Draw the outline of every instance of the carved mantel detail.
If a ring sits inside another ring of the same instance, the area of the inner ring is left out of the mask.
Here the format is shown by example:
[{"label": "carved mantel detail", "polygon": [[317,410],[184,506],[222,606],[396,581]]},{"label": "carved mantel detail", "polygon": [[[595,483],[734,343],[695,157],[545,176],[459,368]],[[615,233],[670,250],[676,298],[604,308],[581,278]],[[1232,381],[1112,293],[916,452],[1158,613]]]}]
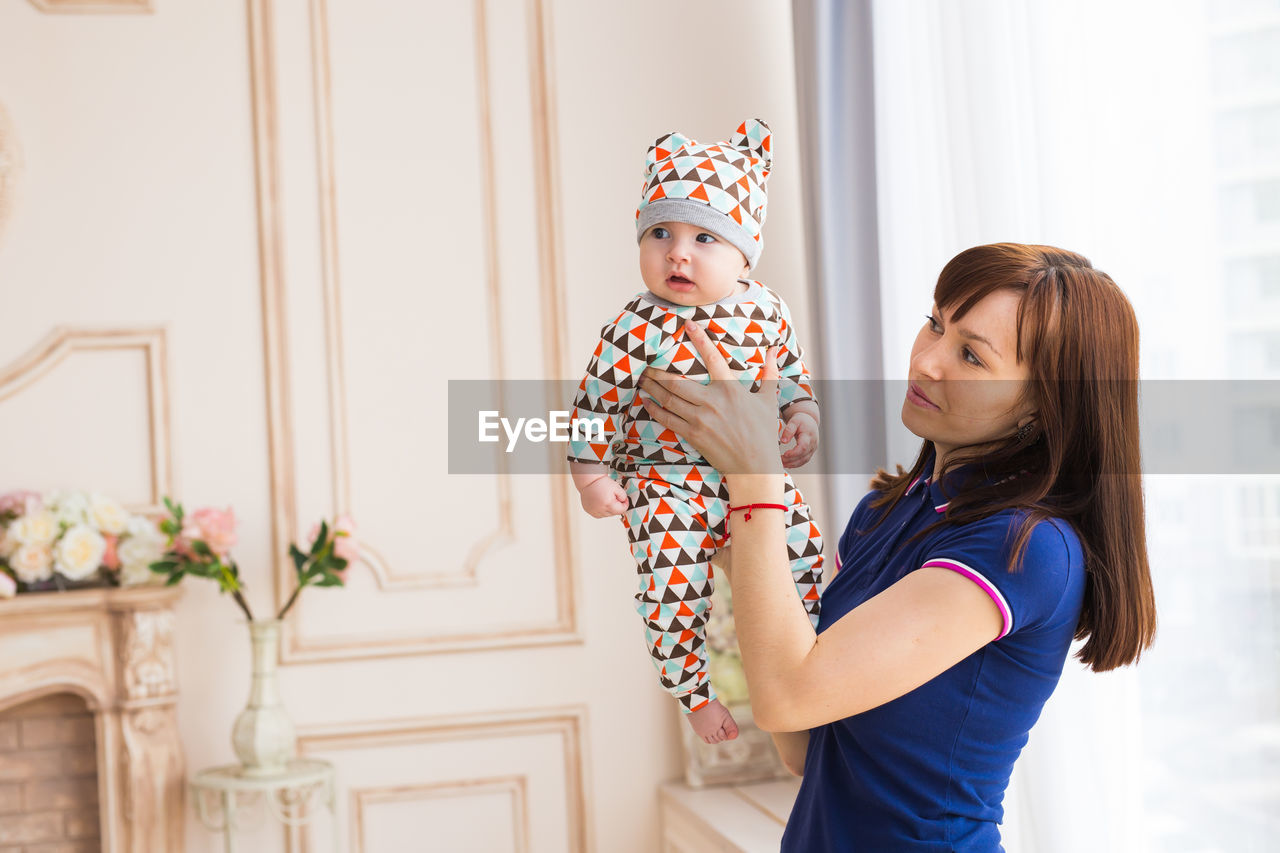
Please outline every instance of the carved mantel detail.
[{"label": "carved mantel detail", "polygon": [[165,610],[136,610],[118,614],[122,653],[120,660],[122,665],[121,686],[127,698],[133,700],[176,696],[175,667],[172,645],[173,611]]},{"label": "carved mantel detail", "polygon": [[185,763],[176,725],[177,678],[172,640],[174,624],[172,606],[179,593],[175,588],[148,587],[23,594],[0,602],[0,710],[49,694],[71,692],[83,697],[96,718],[102,850],[106,853],[147,853],[184,848]]}]

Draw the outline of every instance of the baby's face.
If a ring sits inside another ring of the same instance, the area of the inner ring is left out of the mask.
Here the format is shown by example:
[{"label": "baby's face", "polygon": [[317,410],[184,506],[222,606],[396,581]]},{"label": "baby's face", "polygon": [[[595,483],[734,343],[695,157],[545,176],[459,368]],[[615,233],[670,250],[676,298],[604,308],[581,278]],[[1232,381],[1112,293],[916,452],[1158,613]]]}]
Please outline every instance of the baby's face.
[{"label": "baby's face", "polygon": [[737,291],[739,279],[748,267],[742,253],[726,240],[702,228],[682,222],[664,222],[653,226],[645,232],[640,241],[640,268],[645,285],[650,292],[673,303],[690,306],[711,304]]}]

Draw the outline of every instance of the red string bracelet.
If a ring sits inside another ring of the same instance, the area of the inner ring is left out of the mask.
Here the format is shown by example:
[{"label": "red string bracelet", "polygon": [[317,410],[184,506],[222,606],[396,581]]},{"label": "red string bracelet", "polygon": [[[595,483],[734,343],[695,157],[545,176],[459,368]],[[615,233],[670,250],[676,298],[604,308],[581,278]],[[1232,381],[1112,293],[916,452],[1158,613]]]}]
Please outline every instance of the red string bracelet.
[{"label": "red string bracelet", "polygon": [[787,506],[779,504],[767,503],[752,503],[752,504],[737,506],[729,506],[728,511],[729,515],[738,510],[747,510],[743,520],[749,521],[751,517],[751,510],[759,508],[762,509],[769,509],[788,510]]}]

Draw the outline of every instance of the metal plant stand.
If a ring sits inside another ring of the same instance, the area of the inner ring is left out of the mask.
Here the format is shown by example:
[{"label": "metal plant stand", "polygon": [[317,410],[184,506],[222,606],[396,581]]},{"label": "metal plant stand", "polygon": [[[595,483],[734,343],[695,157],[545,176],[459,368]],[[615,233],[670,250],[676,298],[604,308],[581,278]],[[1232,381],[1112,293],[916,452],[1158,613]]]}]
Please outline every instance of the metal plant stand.
[{"label": "metal plant stand", "polygon": [[223,833],[227,853],[237,850],[235,836],[241,829],[253,829],[261,826],[268,813],[285,827],[298,828],[306,826],[323,805],[334,822],[332,840],[334,853],[340,853],[336,816],[335,773],[332,763],[313,759],[291,759],[285,772],[274,776],[254,777],[244,775],[240,764],[208,768],[195,774],[191,782],[191,791],[198,817],[206,828]]}]

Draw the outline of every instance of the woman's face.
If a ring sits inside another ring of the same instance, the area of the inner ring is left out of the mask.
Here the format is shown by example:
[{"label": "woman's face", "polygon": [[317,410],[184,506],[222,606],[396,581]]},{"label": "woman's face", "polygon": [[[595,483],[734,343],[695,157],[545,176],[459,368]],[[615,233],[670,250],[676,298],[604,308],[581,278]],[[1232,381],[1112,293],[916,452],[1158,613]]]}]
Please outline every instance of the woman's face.
[{"label": "woman's face", "polygon": [[902,423],[915,434],[934,443],[937,450],[937,471],[954,449],[979,447],[1012,436],[1021,424],[1032,419],[1029,405],[1019,402],[1030,374],[1027,366],[1016,361],[1016,324],[1020,295],[1012,290],[1000,290],[987,295],[958,321],[935,305],[917,336],[911,352],[908,388],[902,410]]}]

